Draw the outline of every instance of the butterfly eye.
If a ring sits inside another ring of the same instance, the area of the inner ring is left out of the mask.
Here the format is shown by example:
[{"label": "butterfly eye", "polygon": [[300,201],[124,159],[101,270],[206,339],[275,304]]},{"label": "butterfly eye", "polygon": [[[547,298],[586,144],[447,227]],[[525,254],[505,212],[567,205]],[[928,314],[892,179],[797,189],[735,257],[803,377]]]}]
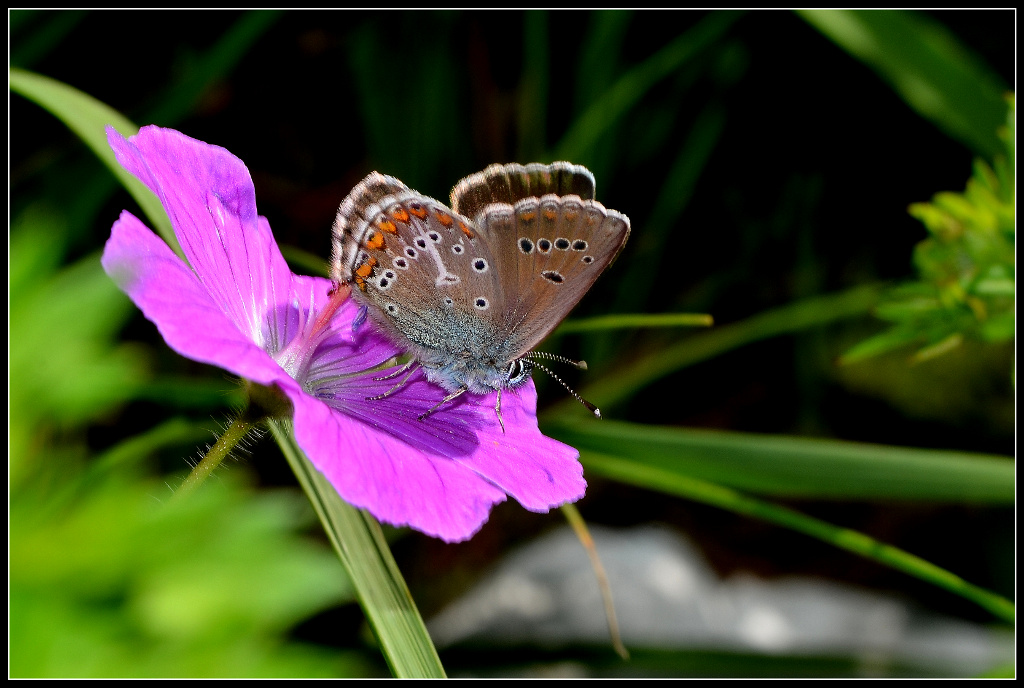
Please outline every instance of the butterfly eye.
[{"label": "butterfly eye", "polygon": [[524,382],[529,377],[533,367],[533,363],[528,360],[518,359],[510,362],[506,377],[508,387],[514,387]]}]

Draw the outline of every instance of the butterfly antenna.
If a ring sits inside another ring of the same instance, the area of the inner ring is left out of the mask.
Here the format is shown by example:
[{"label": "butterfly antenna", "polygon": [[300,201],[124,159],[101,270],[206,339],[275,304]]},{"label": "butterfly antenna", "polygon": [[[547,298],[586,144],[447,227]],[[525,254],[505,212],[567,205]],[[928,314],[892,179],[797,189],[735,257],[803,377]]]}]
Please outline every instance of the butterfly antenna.
[{"label": "butterfly antenna", "polygon": [[[557,375],[551,370],[545,366],[534,361],[531,356],[530,361],[532,365],[544,371],[560,384],[578,401],[598,418],[602,418],[599,408],[594,405],[583,398]],[[576,364],[578,368],[580,364],[584,365],[581,369],[585,369],[585,362],[577,362],[555,355],[549,354],[546,356],[558,360],[569,363]],[[531,352],[535,355],[543,352]]]},{"label": "butterfly antenna", "polygon": [[542,351],[530,351],[522,357],[532,361],[536,358],[539,357],[557,361],[571,365],[580,370],[589,370],[586,361],[579,361],[563,356]]}]

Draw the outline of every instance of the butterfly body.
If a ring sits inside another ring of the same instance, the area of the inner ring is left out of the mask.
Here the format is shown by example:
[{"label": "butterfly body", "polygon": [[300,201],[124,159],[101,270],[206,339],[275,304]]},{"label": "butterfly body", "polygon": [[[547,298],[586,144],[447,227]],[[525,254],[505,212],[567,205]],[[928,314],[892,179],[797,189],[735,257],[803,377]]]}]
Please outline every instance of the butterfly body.
[{"label": "butterfly body", "polygon": [[594,201],[594,178],[585,168],[567,163],[494,165],[459,182],[452,193],[452,208],[414,191],[392,177],[373,172],[355,187],[339,208],[334,227],[331,275],[336,282],[350,283],[354,297],[397,345],[407,351],[426,371],[428,378],[454,395],[466,391],[482,394],[520,385],[528,379],[533,364],[525,357],[567,315],[624,245],[629,232],[629,218]]}]

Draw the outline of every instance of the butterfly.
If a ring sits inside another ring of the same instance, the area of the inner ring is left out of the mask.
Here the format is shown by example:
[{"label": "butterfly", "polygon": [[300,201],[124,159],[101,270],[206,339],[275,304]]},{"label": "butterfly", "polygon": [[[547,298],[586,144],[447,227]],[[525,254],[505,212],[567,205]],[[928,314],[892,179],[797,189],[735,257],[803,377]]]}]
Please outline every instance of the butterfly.
[{"label": "butterfly", "polygon": [[[538,357],[559,358],[533,350],[566,316],[624,247],[630,231],[629,218],[594,201],[596,181],[587,168],[566,162],[494,165],[461,180],[451,192],[451,208],[410,188],[396,178],[373,172],[357,185],[340,205],[333,227],[331,277],[337,283],[349,283],[354,300],[364,306],[386,335],[412,358],[401,372],[417,363],[424,368],[428,379],[449,392],[439,404],[420,416],[421,420],[464,392],[483,394],[498,390],[496,412],[501,423],[500,392],[526,383]],[[595,406],[582,402],[599,416]]]}]

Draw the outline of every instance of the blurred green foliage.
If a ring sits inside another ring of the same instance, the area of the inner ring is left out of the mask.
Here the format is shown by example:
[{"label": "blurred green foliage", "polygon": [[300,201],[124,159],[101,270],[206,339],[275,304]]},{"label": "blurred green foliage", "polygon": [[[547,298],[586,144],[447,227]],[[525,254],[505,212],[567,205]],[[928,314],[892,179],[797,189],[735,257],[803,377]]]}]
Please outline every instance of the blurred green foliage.
[{"label": "blurred green foliage", "polygon": [[10,588],[11,677],[262,677],[363,675],[373,669],[358,655],[287,639],[286,632],[310,615],[352,598],[338,561],[322,544],[301,539],[296,531],[311,524],[311,513],[305,500],[291,492],[256,493],[233,475],[225,476],[193,499],[167,504],[168,487],[123,463],[101,475],[66,475],[50,489],[73,491],[57,504],[23,482],[11,501],[10,516],[12,522]]},{"label": "blurred green foliage", "polygon": [[802,10],[799,14],[846,51],[872,68],[899,93],[904,102],[952,136],[969,145],[976,153],[988,157],[998,154],[1002,147],[995,131],[1004,119],[1005,107],[1002,95],[1006,88],[978,56],[961,44],[950,30],[924,13],[865,10]]},{"label": "blurred green foliage", "polygon": [[974,172],[963,193],[943,192],[936,195],[931,203],[917,203],[910,206],[910,213],[924,224],[930,236],[914,248],[913,262],[920,278],[891,289],[874,309],[879,318],[895,323],[890,329],[863,342],[846,353],[842,360],[849,363],[915,342],[926,343],[913,357],[918,361],[945,353],[972,337],[986,342],[1005,342],[1013,339],[1015,332],[1015,106],[1011,95],[1007,125],[1000,131],[1005,153],[996,158],[992,167],[979,159],[975,161]]},{"label": "blurred green foliage", "polygon": [[[89,448],[87,428],[103,426],[127,400],[143,396],[152,378],[150,357],[143,345],[119,341],[118,334],[135,308],[102,271],[97,254],[60,269],[65,239],[57,218],[34,205],[12,222],[10,253],[11,310],[9,476],[11,677],[223,676],[319,676],[364,675],[375,670],[359,657],[287,639],[286,634],[299,622],[328,607],[353,600],[340,566],[327,547],[300,535],[313,522],[309,504],[293,493],[253,491],[238,472],[228,473],[194,498],[169,505],[170,488],[148,465],[152,454],[170,449],[189,454],[212,434],[209,425],[173,417],[98,454]],[[203,395],[192,390],[190,406]]]}]

